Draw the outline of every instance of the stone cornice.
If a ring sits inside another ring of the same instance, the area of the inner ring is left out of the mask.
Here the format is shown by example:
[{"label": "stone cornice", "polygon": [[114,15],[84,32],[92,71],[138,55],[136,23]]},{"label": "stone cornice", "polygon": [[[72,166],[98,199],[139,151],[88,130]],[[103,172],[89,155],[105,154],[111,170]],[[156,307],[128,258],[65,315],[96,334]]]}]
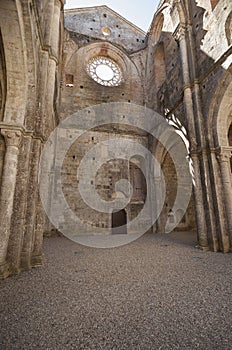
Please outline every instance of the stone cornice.
[{"label": "stone cornice", "polygon": [[0,134],[2,134],[4,136],[5,131],[8,132],[18,133],[22,135],[22,137],[30,137],[34,139],[38,139],[41,140],[42,143],[46,142],[46,138],[42,135],[28,130],[26,130],[24,126],[19,126],[11,124],[5,123],[0,123]]},{"label": "stone cornice", "polygon": [[207,148],[200,148],[191,150],[190,155],[192,157],[201,157],[205,155],[215,154],[219,160],[222,160],[227,161],[231,158],[232,154],[232,147],[228,147]]}]

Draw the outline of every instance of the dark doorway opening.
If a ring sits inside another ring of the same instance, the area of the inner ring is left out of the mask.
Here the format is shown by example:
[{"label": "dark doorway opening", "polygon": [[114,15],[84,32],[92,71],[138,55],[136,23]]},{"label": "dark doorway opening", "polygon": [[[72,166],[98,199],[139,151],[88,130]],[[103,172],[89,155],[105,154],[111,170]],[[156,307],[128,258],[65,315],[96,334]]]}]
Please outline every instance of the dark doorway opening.
[{"label": "dark doorway opening", "polygon": [[112,234],[127,234],[127,215],[125,210],[124,209],[116,212],[114,212],[112,214]]}]

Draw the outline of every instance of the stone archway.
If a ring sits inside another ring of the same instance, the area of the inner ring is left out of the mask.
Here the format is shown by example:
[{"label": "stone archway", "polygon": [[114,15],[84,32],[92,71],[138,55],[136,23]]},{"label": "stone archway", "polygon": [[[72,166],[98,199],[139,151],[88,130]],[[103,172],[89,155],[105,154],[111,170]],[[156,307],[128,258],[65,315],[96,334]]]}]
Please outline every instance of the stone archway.
[{"label": "stone archway", "polygon": [[232,187],[231,176],[231,168],[230,164],[231,158],[231,152],[232,148],[229,144],[229,131],[232,119],[231,98],[232,100],[232,89],[231,76],[229,72],[226,72],[218,88],[212,101],[207,125],[209,141],[211,152],[211,162],[213,171],[211,173],[211,178],[214,185],[213,189],[214,191],[214,206],[218,208],[216,214],[218,217],[218,238],[222,251],[226,252],[230,251],[232,242],[232,196],[231,191]]}]

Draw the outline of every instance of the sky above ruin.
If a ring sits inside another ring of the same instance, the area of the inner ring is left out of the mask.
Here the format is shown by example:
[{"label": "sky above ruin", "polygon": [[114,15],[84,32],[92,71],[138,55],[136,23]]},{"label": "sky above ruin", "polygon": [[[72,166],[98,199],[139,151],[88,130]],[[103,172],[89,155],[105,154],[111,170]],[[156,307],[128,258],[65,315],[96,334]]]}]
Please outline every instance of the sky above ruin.
[{"label": "sky above ruin", "polygon": [[65,9],[72,8],[76,8],[96,6],[106,5],[136,25],[140,28],[147,32],[150,26],[153,17],[158,5],[159,0],[143,0],[145,1],[137,0],[133,0],[128,1],[122,0],[66,0]]}]

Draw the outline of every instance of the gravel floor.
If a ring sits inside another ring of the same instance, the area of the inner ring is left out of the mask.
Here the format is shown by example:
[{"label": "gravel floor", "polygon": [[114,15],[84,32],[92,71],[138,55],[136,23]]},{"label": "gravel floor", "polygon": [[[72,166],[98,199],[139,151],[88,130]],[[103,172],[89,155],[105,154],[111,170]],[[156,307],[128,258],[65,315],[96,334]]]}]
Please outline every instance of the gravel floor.
[{"label": "gravel floor", "polygon": [[44,267],[27,272],[0,282],[0,349],[39,350],[91,349],[118,350],[149,350],[188,349],[217,350],[232,349],[232,254],[203,253],[195,248],[194,237],[189,233],[187,238],[182,232],[169,235],[146,235],[131,244],[119,248],[106,250],[83,247],[64,238],[60,237],[45,239],[44,246],[46,261]]}]

